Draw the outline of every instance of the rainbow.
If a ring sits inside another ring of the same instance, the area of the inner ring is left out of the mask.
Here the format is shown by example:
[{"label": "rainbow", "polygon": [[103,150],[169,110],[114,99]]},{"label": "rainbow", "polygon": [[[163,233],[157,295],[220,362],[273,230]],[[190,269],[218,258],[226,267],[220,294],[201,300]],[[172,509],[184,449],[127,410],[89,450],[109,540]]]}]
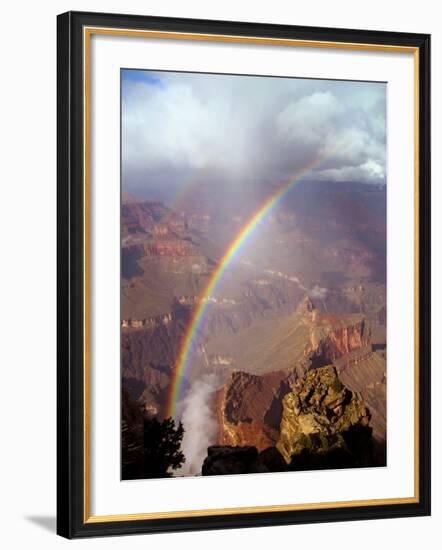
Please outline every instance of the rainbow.
[{"label": "rainbow", "polygon": [[282,183],[278,187],[259,207],[231,242],[210,277],[206,285],[199,296],[197,304],[193,311],[181,342],[169,391],[166,416],[176,417],[176,405],[181,395],[184,376],[192,354],[195,337],[202,322],[209,302],[208,300],[216,289],[230,264],[253,231],[265,217],[294,186],[302,178],[331,157],[337,148],[336,146],[331,154],[318,158],[298,170]]}]

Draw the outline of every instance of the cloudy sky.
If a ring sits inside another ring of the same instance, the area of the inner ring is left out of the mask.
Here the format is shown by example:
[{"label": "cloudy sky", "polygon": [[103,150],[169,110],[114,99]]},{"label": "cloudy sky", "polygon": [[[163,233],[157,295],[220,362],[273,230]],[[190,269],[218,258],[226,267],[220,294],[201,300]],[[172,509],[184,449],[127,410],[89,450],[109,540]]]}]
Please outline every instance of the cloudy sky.
[{"label": "cloudy sky", "polygon": [[122,70],[122,157],[123,191],[148,196],[149,192],[167,185],[178,187],[203,170],[233,180],[258,178],[276,184],[306,166],[314,166],[305,177],[315,180],[356,181],[371,183],[385,183],[386,171],[385,119],[386,115],[386,84],[377,83],[281,78]]}]

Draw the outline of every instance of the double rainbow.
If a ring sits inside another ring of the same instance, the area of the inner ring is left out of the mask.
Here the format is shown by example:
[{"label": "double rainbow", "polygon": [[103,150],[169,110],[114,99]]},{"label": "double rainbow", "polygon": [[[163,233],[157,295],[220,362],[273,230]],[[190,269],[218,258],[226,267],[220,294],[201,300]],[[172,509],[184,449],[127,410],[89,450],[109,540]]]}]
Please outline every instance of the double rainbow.
[{"label": "double rainbow", "polygon": [[204,319],[204,315],[210,302],[208,300],[215,291],[228,267],[253,231],[265,217],[294,186],[304,177],[332,156],[332,153],[314,160],[297,171],[286,180],[278,186],[277,190],[269,196],[255,212],[231,242],[198,298],[197,304],[193,311],[181,342],[169,391],[166,416],[176,417],[176,406],[181,396],[184,376],[189,364],[194,345],[195,337]]}]

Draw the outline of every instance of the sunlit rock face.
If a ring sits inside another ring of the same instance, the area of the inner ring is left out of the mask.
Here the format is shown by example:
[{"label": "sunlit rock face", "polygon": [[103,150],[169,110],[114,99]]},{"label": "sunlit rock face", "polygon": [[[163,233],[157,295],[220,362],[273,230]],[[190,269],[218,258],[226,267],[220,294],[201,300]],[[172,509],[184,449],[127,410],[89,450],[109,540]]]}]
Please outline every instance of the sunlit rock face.
[{"label": "sunlit rock face", "polygon": [[[370,413],[360,395],[351,391],[342,384],[334,367],[330,365],[320,368],[311,370],[306,376],[298,379],[282,399],[282,415],[279,438],[275,445],[270,445],[261,450],[256,445],[241,445],[237,438],[242,429],[235,431],[236,443],[211,446],[203,463],[202,476],[221,475],[331,468],[360,467],[374,465],[372,430],[370,426]],[[245,377],[241,376],[243,382],[247,383]]]},{"label": "sunlit rock face", "polygon": [[320,313],[307,296],[298,307],[293,323],[301,327],[295,335],[299,342],[299,348],[304,350],[288,364],[288,368],[258,375],[240,371],[233,371],[218,394],[216,408],[219,427],[219,445],[239,446],[254,445],[260,452],[278,441],[283,409],[283,397],[290,392],[297,378],[302,377],[312,368],[322,367],[340,358],[367,348],[370,341],[370,329],[366,320],[362,315],[353,315],[338,317]]},{"label": "sunlit rock face", "polygon": [[[365,316],[360,314],[344,315],[332,315],[323,313],[312,307],[305,312],[305,322],[309,328],[310,336],[303,353],[311,359],[313,366],[323,366],[326,364],[330,364],[337,359],[356,350],[367,346],[371,340],[371,331],[370,326]],[[301,304],[305,310],[309,305]]]},{"label": "sunlit rock face", "polygon": [[[297,380],[292,389],[283,399],[283,411],[280,429],[280,436],[276,446],[287,464],[296,467],[299,458],[299,464],[303,462],[306,456],[315,456],[314,463],[334,454],[358,461],[357,453],[361,450],[367,454],[370,450],[371,431],[370,424],[370,412],[360,396],[346,388],[339,379],[336,370],[333,366],[326,366],[321,368],[312,370],[303,378]],[[360,457],[361,461],[369,459],[369,455]]]}]

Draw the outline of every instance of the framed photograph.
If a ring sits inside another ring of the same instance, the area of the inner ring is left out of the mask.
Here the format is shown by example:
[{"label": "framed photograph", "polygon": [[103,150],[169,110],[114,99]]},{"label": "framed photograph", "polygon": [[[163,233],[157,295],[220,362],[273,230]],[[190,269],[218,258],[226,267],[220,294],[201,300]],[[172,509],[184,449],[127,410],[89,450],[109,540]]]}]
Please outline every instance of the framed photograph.
[{"label": "framed photograph", "polygon": [[58,16],[58,533],[66,538],[428,515],[430,506],[430,36],[418,34],[72,12]]}]

